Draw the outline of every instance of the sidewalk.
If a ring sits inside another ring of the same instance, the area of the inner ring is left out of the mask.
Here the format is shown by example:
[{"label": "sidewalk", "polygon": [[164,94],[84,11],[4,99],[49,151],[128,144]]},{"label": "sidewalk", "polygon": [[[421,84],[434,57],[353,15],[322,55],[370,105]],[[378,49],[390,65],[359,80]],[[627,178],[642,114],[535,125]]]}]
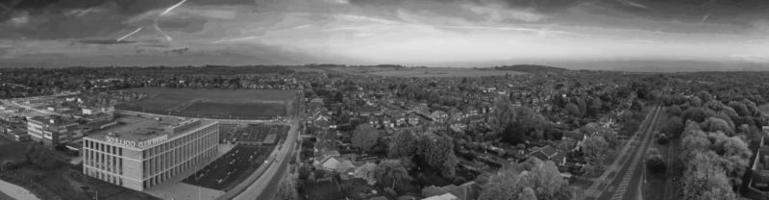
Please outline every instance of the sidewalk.
[{"label": "sidewalk", "polygon": [[26,189],[8,182],[1,180],[0,181],[0,192],[1,192],[14,199],[33,200],[40,200],[39,198]]}]

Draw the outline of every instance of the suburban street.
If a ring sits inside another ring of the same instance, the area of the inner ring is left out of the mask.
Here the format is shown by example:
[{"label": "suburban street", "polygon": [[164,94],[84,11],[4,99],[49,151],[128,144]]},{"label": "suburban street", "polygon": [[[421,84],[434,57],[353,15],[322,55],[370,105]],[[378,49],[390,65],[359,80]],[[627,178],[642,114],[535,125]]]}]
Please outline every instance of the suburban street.
[{"label": "suburban street", "polygon": [[650,145],[653,140],[654,132],[656,128],[655,126],[660,114],[661,108],[657,106],[651,110],[644,121],[638,129],[638,134],[634,135],[628,142],[625,148],[617,157],[617,158],[607,169],[601,177],[596,180],[586,193],[586,199],[614,200],[625,199],[636,199],[640,197],[639,189],[643,181],[643,160]]},{"label": "suburban street", "polygon": [[241,193],[232,199],[237,200],[269,199],[271,199],[275,195],[279,181],[283,178],[287,170],[288,162],[295,157],[292,156],[295,148],[299,132],[299,124],[298,120],[291,120],[291,128],[288,133],[288,135],[278,151],[275,155],[274,160],[262,175]]}]

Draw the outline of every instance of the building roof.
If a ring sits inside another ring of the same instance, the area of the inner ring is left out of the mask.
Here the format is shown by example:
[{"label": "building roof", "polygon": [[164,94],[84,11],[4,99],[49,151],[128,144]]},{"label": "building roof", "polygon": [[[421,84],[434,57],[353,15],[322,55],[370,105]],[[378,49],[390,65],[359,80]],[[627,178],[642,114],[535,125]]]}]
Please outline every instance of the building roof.
[{"label": "building roof", "polygon": [[28,119],[31,121],[36,121],[42,123],[46,125],[62,125],[75,123],[74,121],[66,120],[60,117],[56,116],[35,116]]},{"label": "building roof", "polygon": [[450,193],[446,193],[442,195],[428,197],[421,200],[458,200],[458,197],[455,196]]},{"label": "building roof", "polygon": [[200,124],[210,124],[216,122],[204,122],[197,120],[189,120],[178,117],[151,117],[128,115],[122,115],[115,119],[117,125],[107,127],[103,129],[95,131],[87,135],[86,137],[105,141],[108,136],[130,141],[143,141],[165,135],[170,139],[183,133],[186,132],[179,128],[186,125],[190,125],[190,127],[198,127],[194,123],[200,122]]}]

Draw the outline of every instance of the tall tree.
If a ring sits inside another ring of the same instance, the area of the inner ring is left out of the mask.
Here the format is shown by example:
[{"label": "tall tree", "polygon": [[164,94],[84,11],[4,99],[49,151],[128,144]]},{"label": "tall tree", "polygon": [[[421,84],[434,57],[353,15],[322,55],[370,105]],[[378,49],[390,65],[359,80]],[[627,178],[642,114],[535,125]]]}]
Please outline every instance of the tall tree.
[{"label": "tall tree", "polygon": [[530,165],[522,165],[515,167],[504,168],[489,178],[488,182],[485,183],[479,197],[480,200],[497,200],[520,199],[559,200],[571,199],[573,196],[573,192],[567,181],[563,179],[554,163],[551,161],[544,162],[532,157]]},{"label": "tall tree", "polygon": [[609,146],[608,142],[601,136],[592,136],[585,139],[582,146],[582,150],[586,157],[589,165],[596,167],[600,167],[608,154]]},{"label": "tall tree", "polygon": [[353,133],[351,140],[352,145],[362,151],[370,151],[377,143],[379,139],[379,131],[374,128],[368,123],[364,123],[357,126]]},{"label": "tall tree", "polygon": [[722,119],[714,117],[709,117],[711,118],[707,118],[704,122],[703,121],[700,127],[704,130],[703,131],[709,132],[713,132],[720,131],[730,136],[735,134],[734,133],[734,128],[726,121]]},{"label": "tall tree", "polygon": [[427,164],[434,169],[439,169],[444,177],[453,178],[455,174],[456,166],[458,162],[454,152],[454,146],[453,142],[451,138],[447,136],[439,136],[435,135],[432,137],[428,137],[429,142],[427,142],[427,146],[425,152],[424,157]]},{"label": "tall tree", "polygon": [[394,189],[394,190],[398,188],[398,186],[409,182],[413,180],[413,179],[408,173],[407,169],[403,166],[399,160],[385,160],[378,164],[375,170],[375,175],[376,179],[381,186],[388,187]]},{"label": "tall tree", "polygon": [[388,153],[389,157],[394,158],[406,157],[413,156],[416,152],[418,143],[417,138],[410,130],[402,131],[398,132],[394,135],[389,147]]}]

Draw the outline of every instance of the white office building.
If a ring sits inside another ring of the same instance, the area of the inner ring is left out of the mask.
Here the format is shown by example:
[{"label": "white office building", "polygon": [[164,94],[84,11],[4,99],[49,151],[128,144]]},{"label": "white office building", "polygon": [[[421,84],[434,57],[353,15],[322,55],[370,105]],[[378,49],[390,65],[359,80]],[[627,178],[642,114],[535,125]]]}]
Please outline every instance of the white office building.
[{"label": "white office building", "polygon": [[117,125],[95,132],[84,137],[82,153],[83,159],[83,173],[89,176],[124,187],[139,191],[143,191],[159,184],[188,175],[210,163],[216,158],[219,135],[219,124],[214,121],[188,120],[175,117],[149,118],[138,116],[120,116],[117,120]]}]

